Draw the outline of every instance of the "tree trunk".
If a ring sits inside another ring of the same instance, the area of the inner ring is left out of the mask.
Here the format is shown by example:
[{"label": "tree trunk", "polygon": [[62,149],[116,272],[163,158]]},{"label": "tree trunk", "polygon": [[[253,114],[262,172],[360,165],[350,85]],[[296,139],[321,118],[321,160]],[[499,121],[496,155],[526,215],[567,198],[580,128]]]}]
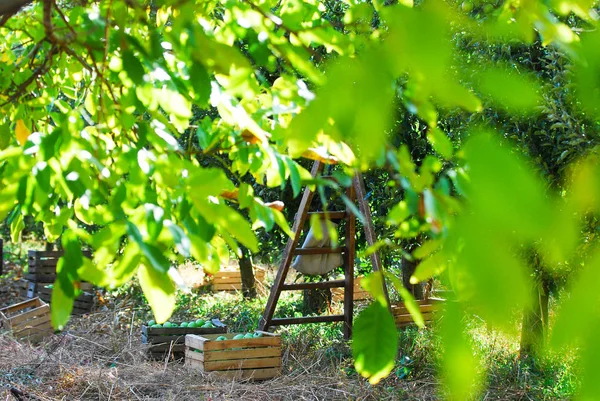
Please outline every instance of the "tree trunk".
[{"label": "tree trunk", "polygon": [[255,286],[255,279],[254,277],[252,260],[250,256],[250,251],[246,248],[240,245],[241,255],[239,262],[242,285],[242,293],[245,299],[252,299],[256,298],[257,294]]},{"label": "tree trunk", "polygon": [[411,261],[403,257],[402,257],[401,261],[402,279],[404,287],[408,289],[414,297],[416,299],[424,299],[423,289],[423,285],[421,283],[417,284],[410,284],[410,278],[414,273],[416,269],[418,262],[413,260]]},{"label": "tree trunk", "polygon": [[524,310],[521,333],[520,358],[533,357],[537,357],[545,342],[548,329],[548,309],[549,299],[548,284],[544,279],[541,284],[535,287],[532,292],[532,300],[531,307]]},{"label": "tree trunk", "polygon": [[304,290],[303,305],[303,314],[307,315],[312,314],[320,314],[324,313],[327,309],[331,302],[332,295],[330,289],[320,289],[308,289]]}]

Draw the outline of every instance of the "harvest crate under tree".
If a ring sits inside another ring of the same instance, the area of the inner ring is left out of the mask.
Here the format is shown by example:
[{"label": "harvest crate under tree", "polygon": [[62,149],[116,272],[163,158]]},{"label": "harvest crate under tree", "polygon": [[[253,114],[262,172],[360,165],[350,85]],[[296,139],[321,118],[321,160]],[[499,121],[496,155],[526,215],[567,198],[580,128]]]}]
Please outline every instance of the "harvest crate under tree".
[{"label": "harvest crate under tree", "polygon": [[[371,300],[372,298],[368,291],[363,289],[360,284],[363,277],[358,277],[354,279],[353,300],[356,301]],[[332,297],[332,301],[337,302],[343,302],[344,298],[344,292],[345,294],[344,288],[331,288]]]},{"label": "harvest crate under tree", "polygon": [[[425,323],[428,324],[434,321],[445,300],[438,298],[430,298],[428,299],[415,301],[419,307]],[[401,303],[392,304],[392,314],[396,323],[397,327],[405,327],[414,324],[414,321],[410,313],[407,309],[404,302],[399,302]]]},{"label": "harvest crate under tree", "polygon": [[[236,292],[242,290],[241,272],[240,272],[239,268],[225,268],[216,273],[212,277],[212,290],[216,292],[219,291]],[[265,270],[262,268],[254,267],[254,274],[256,290],[260,293],[265,293]]]},{"label": "harvest crate under tree", "polygon": [[256,331],[258,337],[238,339],[232,339],[237,335],[233,333],[227,334],[225,340],[217,340],[218,335],[186,335],[185,362],[187,366],[198,369],[203,372],[212,372],[218,375],[230,378],[262,380],[276,377],[281,375],[282,358],[281,335],[260,331]]},{"label": "harvest crate under tree", "polygon": [[11,330],[15,338],[35,342],[40,340],[54,332],[51,322],[51,318],[49,305],[39,298],[34,298],[29,300],[0,309],[0,318],[3,328]]},{"label": "harvest crate under tree", "polygon": [[227,332],[227,326],[218,319],[207,320],[217,327],[212,328],[196,327],[180,327],[179,324],[174,327],[161,327],[157,328],[144,325],[142,327],[142,342],[149,345],[148,351],[151,357],[162,359],[168,356],[177,359],[183,358],[185,351],[185,336],[188,334],[222,334]]},{"label": "harvest crate under tree", "polygon": [[[47,303],[51,302],[52,289],[56,278],[56,269],[59,258],[64,255],[64,251],[42,251],[30,250],[28,253],[28,273],[23,276],[28,280],[27,289],[27,295],[29,298],[38,297]],[[95,289],[90,283],[82,282],[79,287],[83,293],[75,300],[72,313],[75,314],[82,314],[89,313],[92,309],[94,305],[95,293]],[[91,251],[82,251],[84,257],[91,258]]]},{"label": "harvest crate under tree", "polygon": [[[64,254],[64,251],[44,251],[30,250],[28,253],[28,272],[23,276],[28,280],[36,282],[51,283],[56,280],[56,269],[58,261]],[[91,251],[82,251],[84,257],[91,258]]]}]

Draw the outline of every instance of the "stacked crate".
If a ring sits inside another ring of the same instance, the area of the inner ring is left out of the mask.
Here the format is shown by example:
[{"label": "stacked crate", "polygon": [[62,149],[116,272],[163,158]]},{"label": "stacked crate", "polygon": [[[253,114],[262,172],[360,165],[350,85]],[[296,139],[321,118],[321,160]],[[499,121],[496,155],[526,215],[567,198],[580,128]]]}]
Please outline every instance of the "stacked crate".
[{"label": "stacked crate", "polygon": [[[426,325],[434,321],[437,316],[437,312],[442,308],[444,300],[437,298],[430,298],[428,299],[415,301],[419,309]],[[391,305],[392,313],[397,327],[405,327],[414,324],[413,318],[403,302]]]},{"label": "stacked crate", "polygon": [[0,321],[4,329],[11,330],[14,337],[18,339],[32,342],[36,342],[53,333],[51,321],[50,308],[44,301],[38,298],[34,298],[29,300],[0,309]]},{"label": "stacked crate", "polygon": [[[229,292],[238,292],[242,290],[241,271],[236,268],[227,268],[219,271],[212,276],[212,289],[216,292],[222,291]],[[255,286],[258,293],[264,294],[266,290],[265,287],[265,269],[254,267]]]},{"label": "stacked crate", "polygon": [[[361,286],[362,277],[358,277],[354,279],[353,296],[353,301],[360,301],[371,300],[372,298],[368,291],[364,290]],[[344,302],[344,292],[345,294],[344,288],[331,288],[332,297],[332,301],[337,302]]]},{"label": "stacked crate", "polygon": [[[64,251],[40,251],[30,250],[28,253],[28,273],[23,276],[28,280],[27,289],[27,298],[39,297],[47,303],[51,302],[52,289],[56,278],[56,267],[59,259],[64,255]],[[81,282],[79,288],[83,292],[74,302],[72,314],[82,314],[89,313],[94,305],[95,291],[94,287],[89,283]],[[88,250],[83,252],[84,257],[91,258],[91,254]]]}]

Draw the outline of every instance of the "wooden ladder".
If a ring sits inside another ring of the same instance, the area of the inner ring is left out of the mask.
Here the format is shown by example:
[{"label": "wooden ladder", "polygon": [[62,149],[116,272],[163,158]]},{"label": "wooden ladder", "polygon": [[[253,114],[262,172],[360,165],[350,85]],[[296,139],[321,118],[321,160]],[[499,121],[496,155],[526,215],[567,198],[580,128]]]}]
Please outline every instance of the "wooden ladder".
[{"label": "wooden ladder", "polygon": [[[309,208],[315,193],[306,186],[292,230],[295,236],[289,239],[285,249],[282,262],[278,270],[262,317],[259,323],[259,330],[268,331],[270,327],[282,325],[329,322],[344,322],[344,339],[350,339],[352,332],[352,326],[354,303],[353,297],[354,281],[354,268],[356,249],[356,217],[348,205],[345,211],[331,211],[309,212]],[[282,291],[340,288],[344,287],[344,314],[334,315],[274,318],[274,313]],[[344,262],[344,279],[323,282],[285,283],[286,278],[294,256],[302,255],[331,254],[342,253]],[[333,248],[298,248],[298,244],[309,215],[317,215],[322,219],[346,219],[345,236],[345,246]],[[359,210],[364,219],[364,228],[367,245],[372,246],[376,242],[370,210],[366,197],[365,184],[362,176],[358,171],[354,177],[351,185],[347,190],[347,196],[353,204],[358,201]],[[373,271],[382,271],[381,261],[378,252],[373,252],[371,256]],[[311,174],[314,179],[323,172],[324,163],[317,161],[313,165]],[[389,299],[387,289],[384,280],[383,290],[389,305]]]}]

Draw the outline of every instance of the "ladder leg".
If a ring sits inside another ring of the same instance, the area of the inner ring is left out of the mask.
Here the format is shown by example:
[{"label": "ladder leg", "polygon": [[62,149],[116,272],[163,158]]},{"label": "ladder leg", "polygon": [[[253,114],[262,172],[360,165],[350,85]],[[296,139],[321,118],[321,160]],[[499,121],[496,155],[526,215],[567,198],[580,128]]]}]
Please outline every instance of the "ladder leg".
[{"label": "ladder leg", "polygon": [[[288,240],[284,253],[282,262],[277,272],[273,286],[271,289],[264,313],[259,322],[259,330],[268,331],[272,319],[290,266],[294,255],[293,251],[297,246],[307,217],[309,205],[311,204],[314,194],[308,187],[306,187],[300,204],[298,213],[295,220],[293,228],[294,238]],[[323,166],[321,162],[316,161],[313,165],[311,172],[312,176],[316,177],[318,173],[322,170]]]},{"label": "ladder leg", "polygon": [[[344,337],[347,341],[351,338],[353,321],[354,299],[354,266],[355,262],[356,222],[356,217],[348,207],[347,209],[348,218],[347,220],[345,233],[346,241],[346,251],[344,257],[345,264],[344,267],[345,280],[344,299],[344,314],[345,318],[344,325]],[[347,191],[347,195],[352,203],[354,202],[356,197],[354,186],[350,186]]]},{"label": "ladder leg", "polygon": [[[363,175],[357,171],[353,181],[353,185],[356,191],[356,198],[358,199],[359,209],[364,218],[365,223],[364,226],[366,240],[369,247],[375,244],[376,240],[370,208],[366,199],[366,192]],[[373,271],[383,271],[381,260],[378,252],[375,252],[370,255],[373,267]],[[383,283],[383,289],[389,309],[391,308],[387,286],[384,278]]]}]

